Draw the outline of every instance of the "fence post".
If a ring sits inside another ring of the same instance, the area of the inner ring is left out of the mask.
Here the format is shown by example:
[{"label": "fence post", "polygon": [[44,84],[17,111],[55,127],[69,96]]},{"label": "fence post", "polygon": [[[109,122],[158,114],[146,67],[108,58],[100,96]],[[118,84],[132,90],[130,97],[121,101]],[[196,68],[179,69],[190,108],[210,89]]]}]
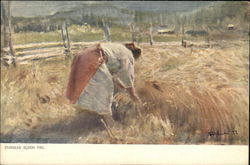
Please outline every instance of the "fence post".
[{"label": "fence post", "polygon": [[207,28],[207,42],[209,48],[210,46],[210,42],[209,29],[209,25]]},{"label": "fence post", "polygon": [[152,22],[150,25],[149,33],[150,41],[150,45],[153,45],[153,31]]},{"label": "fence post", "polygon": [[182,35],[181,44],[185,49],[187,46],[187,42],[183,39],[185,39],[185,33],[184,24],[182,24]]},{"label": "fence post", "polygon": [[63,41],[64,49],[64,53],[66,56],[70,56],[71,50],[70,44],[70,40],[68,32],[68,30],[66,22],[64,22],[61,27],[61,32]]},{"label": "fence post", "polygon": [[16,66],[15,53],[13,48],[12,39],[12,34],[11,19],[11,15],[10,8],[11,2],[9,1],[1,1],[1,23],[2,21],[1,28],[1,61],[5,66],[9,66],[9,64],[12,64],[15,68]]}]

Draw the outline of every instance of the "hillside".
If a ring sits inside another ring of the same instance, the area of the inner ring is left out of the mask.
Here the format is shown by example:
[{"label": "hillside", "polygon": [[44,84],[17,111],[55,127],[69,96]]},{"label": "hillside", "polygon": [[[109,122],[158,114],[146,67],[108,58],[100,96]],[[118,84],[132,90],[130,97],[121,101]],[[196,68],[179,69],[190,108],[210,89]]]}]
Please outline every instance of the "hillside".
[{"label": "hillside", "polygon": [[[68,24],[82,24],[87,23],[94,26],[102,26],[102,19],[109,22],[112,25],[127,26],[132,23],[135,19],[142,24],[148,24],[150,20],[153,20],[156,24],[160,22],[166,22],[167,18],[177,12],[184,11],[191,11],[200,7],[210,4],[209,2],[202,3],[198,2],[194,3],[186,2],[180,4],[180,2],[156,2],[158,3],[150,2],[90,2],[72,2],[68,1],[48,2],[44,3],[42,1],[38,3],[32,2],[20,2],[13,2],[12,7],[12,11],[14,28],[16,32],[29,30],[36,31],[37,26],[44,26],[43,31],[46,30],[45,26],[54,25],[52,26],[60,25],[63,21],[67,20]],[[23,10],[24,8],[29,10]],[[32,22],[32,25],[29,24]]]},{"label": "hillside", "polygon": [[[90,8],[97,13],[101,10],[96,10],[100,5],[100,7],[105,5],[109,6],[108,9],[117,8],[129,10],[133,10],[154,11],[172,11],[170,12],[178,11],[191,11],[194,9],[210,4],[212,2],[205,1],[207,2],[192,2],[164,1],[160,1],[156,3],[151,1],[139,2],[141,1],[108,1],[104,2],[98,1],[35,1],[37,2],[29,1],[14,1],[12,4],[12,12],[14,17],[20,16],[25,17],[44,16],[53,15],[53,13],[71,11],[77,8],[77,10],[85,10]],[[105,10],[107,9],[102,9]]]},{"label": "hillside", "polygon": [[214,25],[218,27],[227,26],[228,24],[232,24],[237,25],[238,29],[243,29],[248,30],[249,26],[250,12],[249,14],[250,7],[250,3],[245,1],[238,2],[236,1],[233,2],[229,1],[227,2],[219,2],[215,4],[211,4],[210,6],[198,9],[192,12],[188,13],[187,14],[186,16],[188,20],[187,23],[190,24],[203,25],[205,24],[210,25]]},{"label": "hillside", "polygon": [[[189,3],[184,3],[180,6],[180,2],[159,2],[155,3],[145,2],[91,2],[93,3],[79,2],[75,3],[63,1],[43,4],[43,2],[36,3],[32,2],[25,3],[21,1],[17,4],[28,5],[29,10],[25,10],[23,14],[17,15],[20,9],[14,10],[17,8],[15,3],[13,3],[13,22],[15,32],[24,31],[53,31],[59,29],[62,22],[66,20],[70,25],[75,24],[82,25],[86,23],[96,27],[103,27],[102,20],[106,22],[111,26],[120,26],[128,28],[131,23],[136,23],[137,26],[141,26],[145,29],[148,29],[150,23],[152,22],[154,26],[167,25],[172,28],[174,28],[177,33],[181,33],[181,27],[183,24],[189,28],[196,29],[203,29],[208,25],[216,26],[216,28],[225,28],[229,24],[234,23],[240,30],[248,31],[249,23],[248,25],[249,15],[249,2],[222,2],[204,3],[199,2],[191,4]],[[35,9],[40,5],[45,5],[42,9]],[[31,17],[31,14],[36,10],[36,14]],[[30,17],[19,17],[23,15]],[[48,4],[50,7],[46,8]]]}]

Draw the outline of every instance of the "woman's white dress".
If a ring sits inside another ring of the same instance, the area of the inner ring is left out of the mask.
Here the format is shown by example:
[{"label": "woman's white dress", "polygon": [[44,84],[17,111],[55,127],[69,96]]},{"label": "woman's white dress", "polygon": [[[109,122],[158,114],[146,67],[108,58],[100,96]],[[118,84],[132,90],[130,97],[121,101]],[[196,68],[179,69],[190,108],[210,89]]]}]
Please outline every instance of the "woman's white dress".
[{"label": "woman's white dress", "polygon": [[133,86],[134,80],[134,59],[131,51],[122,44],[110,43],[102,43],[101,46],[107,59],[107,62],[102,64],[98,69],[94,76],[91,79],[85,88],[82,92],[79,98],[76,103],[79,107],[92,111],[94,111],[100,114],[104,114],[111,113],[111,106],[114,94],[114,86],[113,77],[118,78],[126,87]]}]

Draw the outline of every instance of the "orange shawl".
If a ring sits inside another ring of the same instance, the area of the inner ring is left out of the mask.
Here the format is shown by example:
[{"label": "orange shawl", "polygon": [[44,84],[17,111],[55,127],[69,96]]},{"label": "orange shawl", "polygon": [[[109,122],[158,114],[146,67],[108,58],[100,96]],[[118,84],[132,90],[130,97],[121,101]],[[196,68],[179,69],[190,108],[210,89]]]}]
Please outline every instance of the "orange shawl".
[{"label": "orange shawl", "polygon": [[91,47],[83,50],[78,53],[75,57],[72,63],[71,67],[71,71],[69,77],[69,79],[66,92],[66,96],[70,101],[70,103],[76,103],[82,92],[87,85],[90,80],[95,74],[100,65],[104,62],[103,52],[101,48],[99,43],[97,46]]}]

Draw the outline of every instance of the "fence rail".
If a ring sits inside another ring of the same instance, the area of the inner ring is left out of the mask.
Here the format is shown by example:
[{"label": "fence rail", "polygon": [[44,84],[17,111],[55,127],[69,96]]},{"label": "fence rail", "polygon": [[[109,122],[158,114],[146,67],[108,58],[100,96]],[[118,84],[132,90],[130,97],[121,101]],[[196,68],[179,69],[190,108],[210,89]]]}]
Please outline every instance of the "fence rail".
[{"label": "fence rail", "polygon": [[[65,49],[62,42],[52,42],[50,43],[36,43],[21,45],[14,45],[15,56],[15,60],[17,64],[26,64],[30,62],[31,61],[46,59],[52,59],[56,57],[59,58],[64,58],[65,56],[65,52],[64,54]],[[74,53],[78,50],[87,46],[93,44],[93,42],[72,42],[71,45],[71,49],[72,53]],[[2,57],[3,59],[1,60],[5,60],[7,61],[11,59],[13,57],[7,56]]]}]

